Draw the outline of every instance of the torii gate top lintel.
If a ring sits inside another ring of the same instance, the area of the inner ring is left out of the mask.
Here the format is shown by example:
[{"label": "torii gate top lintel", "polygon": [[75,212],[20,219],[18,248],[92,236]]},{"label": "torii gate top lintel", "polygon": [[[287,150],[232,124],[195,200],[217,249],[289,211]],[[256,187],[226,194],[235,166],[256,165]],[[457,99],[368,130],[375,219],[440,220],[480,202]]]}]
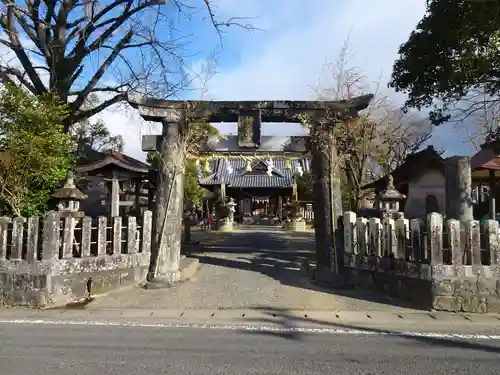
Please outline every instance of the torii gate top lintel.
[{"label": "torii gate top lintel", "polygon": [[156,99],[143,96],[136,93],[129,93],[127,99],[130,105],[138,110],[143,118],[150,121],[180,121],[182,117],[203,118],[211,122],[237,122],[240,115],[244,115],[249,112],[259,112],[262,122],[298,122],[297,114],[309,114],[315,116],[325,116],[329,111],[341,115],[357,116],[358,112],[368,107],[374,95],[368,94],[347,100],[333,101],[292,101],[288,100],[274,101],[208,101],[202,100],[198,101],[166,100]]}]

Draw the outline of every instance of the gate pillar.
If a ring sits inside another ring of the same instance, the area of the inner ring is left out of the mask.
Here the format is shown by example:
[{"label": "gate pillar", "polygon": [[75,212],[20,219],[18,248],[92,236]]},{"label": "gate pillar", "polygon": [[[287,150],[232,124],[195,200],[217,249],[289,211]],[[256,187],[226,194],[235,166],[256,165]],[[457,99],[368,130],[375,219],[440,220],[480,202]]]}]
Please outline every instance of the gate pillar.
[{"label": "gate pillar", "polygon": [[147,278],[148,283],[171,283],[179,281],[181,274],[179,269],[180,265],[182,236],[185,162],[184,138],[185,134],[185,120],[181,118],[173,122],[164,120],[161,142],[159,146],[159,155],[155,162],[157,163],[157,188],[156,192],[153,218],[152,251],[149,272]]},{"label": "gate pillar", "polygon": [[316,256],[318,268],[326,268],[338,270],[342,256],[342,238],[338,236],[339,230],[338,226],[339,220],[342,216],[342,199],[340,185],[340,166],[333,133],[334,124],[329,122],[319,120],[312,123],[311,134],[311,152],[312,156],[311,167],[313,178],[313,190],[314,198],[313,203],[315,230],[315,234]]}]

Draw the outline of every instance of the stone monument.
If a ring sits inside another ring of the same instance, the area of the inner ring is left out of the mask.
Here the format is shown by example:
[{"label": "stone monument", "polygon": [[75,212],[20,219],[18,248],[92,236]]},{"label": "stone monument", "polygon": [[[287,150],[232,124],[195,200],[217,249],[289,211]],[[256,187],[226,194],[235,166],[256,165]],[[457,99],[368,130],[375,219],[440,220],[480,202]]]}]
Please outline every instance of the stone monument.
[{"label": "stone monument", "polygon": [[84,216],[84,211],[79,211],[80,205],[80,201],[86,199],[87,195],[82,192],[78,189],[74,183],[74,178],[72,172],[68,172],[67,178],[65,183],[62,188],[58,189],[53,195],[53,197],[59,200],[57,207],[61,217],[67,217],[80,218]]},{"label": "stone monument", "polygon": [[229,232],[233,230],[234,228],[234,218],[235,208],[236,204],[233,198],[231,197],[226,205],[228,210],[228,214],[224,221],[221,225],[220,230],[224,232]]}]

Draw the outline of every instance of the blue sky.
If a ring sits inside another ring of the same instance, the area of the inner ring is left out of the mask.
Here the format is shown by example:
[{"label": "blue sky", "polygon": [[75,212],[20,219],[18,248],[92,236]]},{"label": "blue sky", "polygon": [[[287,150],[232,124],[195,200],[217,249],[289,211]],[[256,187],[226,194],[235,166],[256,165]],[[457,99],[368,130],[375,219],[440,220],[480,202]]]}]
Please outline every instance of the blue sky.
[{"label": "blue sky", "polygon": [[[187,62],[193,71],[199,72],[213,52],[217,51],[216,73],[207,83],[207,90],[203,95],[205,99],[222,100],[271,100],[276,99],[303,100],[315,98],[314,88],[324,80],[324,63],[335,59],[345,39],[349,36],[350,64],[362,70],[371,82],[375,82],[380,77],[382,91],[397,101],[403,101],[402,97],[385,88],[399,45],[405,41],[425,11],[425,0],[310,0],[306,2],[299,0],[216,0],[216,11],[220,19],[238,16],[257,17],[249,22],[264,31],[251,31],[230,27],[224,35],[221,49],[219,38],[205,18],[206,13],[199,13],[188,22],[182,21],[177,24],[180,34],[193,34],[185,53],[191,56]],[[158,126],[143,122],[134,111],[121,108],[107,111],[101,115],[113,132],[124,135],[126,142],[126,152],[135,157],[144,158],[140,149],[140,135],[150,133],[159,133]],[[468,154],[472,152],[471,146],[464,143],[465,134],[450,123],[437,129],[430,144],[447,149],[447,154]],[[269,124],[263,128],[266,134],[286,135],[300,134],[300,125]],[[200,98],[199,88],[202,83],[195,80],[191,91],[184,93],[183,98]],[[235,125],[223,124],[218,126],[224,133],[235,132]],[[202,0],[195,0],[197,4],[202,7]]]}]

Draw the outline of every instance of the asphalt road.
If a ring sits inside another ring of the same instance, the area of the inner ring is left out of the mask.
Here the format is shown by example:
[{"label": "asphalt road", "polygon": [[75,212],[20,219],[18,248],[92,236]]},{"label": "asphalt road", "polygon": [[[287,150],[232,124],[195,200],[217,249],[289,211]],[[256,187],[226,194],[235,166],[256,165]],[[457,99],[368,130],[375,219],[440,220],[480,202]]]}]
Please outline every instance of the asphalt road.
[{"label": "asphalt road", "polygon": [[355,334],[323,334],[319,333],[242,331],[221,329],[148,327],[139,326],[23,324],[1,323],[0,328],[0,373],[12,375],[60,375],[64,374],[95,375],[212,374],[343,374],[382,374],[386,375],[413,374],[497,374],[500,367],[500,340],[461,340],[433,337],[409,337]]}]

